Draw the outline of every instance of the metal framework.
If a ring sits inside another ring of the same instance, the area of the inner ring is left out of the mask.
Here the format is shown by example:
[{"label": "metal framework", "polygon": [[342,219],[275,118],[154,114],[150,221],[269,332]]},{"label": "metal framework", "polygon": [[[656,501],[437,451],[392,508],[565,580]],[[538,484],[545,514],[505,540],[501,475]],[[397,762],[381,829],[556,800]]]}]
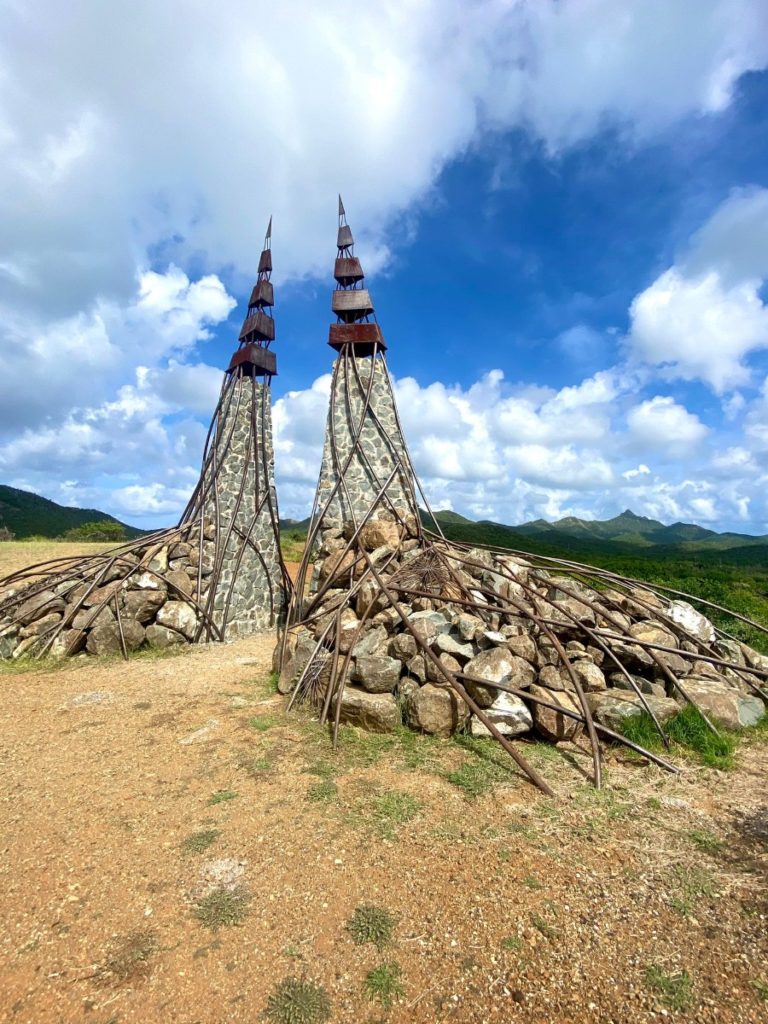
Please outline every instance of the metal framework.
[{"label": "metal framework", "polygon": [[[206,440],[200,477],[178,524],[99,554],[46,561],[26,568],[0,580],[0,646],[18,634],[24,607],[41,595],[36,622],[49,610],[64,613],[37,635],[25,638],[12,652],[38,658],[53,653],[60,655],[75,654],[85,646],[87,632],[107,609],[115,616],[122,655],[127,657],[132,644],[126,634],[125,594],[139,579],[146,588],[166,588],[170,597],[187,605],[195,615],[194,629],[185,637],[192,642],[219,641],[249,630],[249,622],[261,616],[269,627],[281,623],[292,585],[280,553],[278,509],[274,484],[271,427],[271,378],[277,373],[275,356],[269,347],[274,338],[271,232],[271,218],[259,262],[258,274],[236,350],[227,369]],[[181,587],[168,563],[176,553],[193,581],[191,592]]]},{"label": "metal framework", "polygon": [[[704,608],[718,608],[709,602],[577,562],[491,547],[480,548],[447,540],[414,471],[392,397],[395,431],[385,429],[372,396],[377,380],[391,397],[384,342],[358,259],[353,254],[353,238],[339,198],[339,222],[332,308],[338,319],[330,328],[329,344],[339,353],[334,366],[323,470],[314,503],[306,547],[289,605],[287,624],[277,650],[277,665],[284,671],[291,662],[291,644],[308,631],[315,643],[291,684],[289,708],[304,699],[316,704],[322,723],[332,722],[335,746],[354,648],[376,615],[390,610],[395,630],[410,634],[437,684],[450,690],[480,721],[536,787],[551,795],[551,787],[500,730],[474,696],[479,686],[516,695],[529,705],[544,707],[583,726],[591,749],[594,785],[601,786],[603,739],[622,743],[672,772],[674,765],[595,721],[566,642],[579,639],[601,653],[610,669],[622,675],[627,686],[651,717],[666,747],[669,737],[631,671],[630,649],[644,651],[656,672],[683,701],[698,706],[664,653],[732,672],[766,702],[768,671],[723,655],[722,641],[735,641],[727,631],[718,628],[715,644],[691,638],[686,649],[671,648],[630,635],[625,595],[630,595],[637,616],[668,624],[670,619],[653,598],[683,597]],[[432,607],[472,613],[494,631],[503,622],[523,622],[556,651],[557,664],[570,680],[575,708],[567,708],[526,691],[448,668],[418,630],[403,605],[418,599],[429,601]],[[365,529],[381,518],[395,526],[391,542],[372,552]],[[368,596],[351,636],[342,629],[342,617],[365,592]],[[551,572],[574,581],[572,589],[559,581],[556,596],[546,596]],[[386,449],[372,454],[371,437],[385,438]],[[422,526],[416,495],[427,512],[431,530]],[[766,633],[767,628],[731,611],[732,617]],[[529,567],[522,576],[509,561],[518,557]],[[341,421],[334,406],[341,396],[348,403]],[[364,472],[367,499],[360,503],[360,467]],[[599,601],[584,596],[584,585],[598,591]],[[324,564],[323,574],[311,573],[318,559]],[[356,391],[359,401],[350,409],[350,391]],[[641,585],[651,604],[636,595]],[[490,573],[492,584],[477,577]],[[340,524],[338,508],[346,510]],[[702,712],[711,730],[717,729]]]}]

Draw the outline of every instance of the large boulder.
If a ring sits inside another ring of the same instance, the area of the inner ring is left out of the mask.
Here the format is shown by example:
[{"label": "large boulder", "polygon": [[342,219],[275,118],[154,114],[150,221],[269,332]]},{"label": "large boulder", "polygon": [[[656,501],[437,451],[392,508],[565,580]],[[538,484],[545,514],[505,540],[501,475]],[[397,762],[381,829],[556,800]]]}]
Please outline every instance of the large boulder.
[{"label": "large boulder", "polygon": [[21,629],[19,634],[22,639],[31,636],[40,636],[53,628],[61,621],[62,617],[61,613],[54,612],[43,616]]},{"label": "large boulder", "polygon": [[[370,732],[383,733],[392,731],[401,724],[400,710],[392,693],[371,693],[354,686],[346,685],[341,700],[340,721],[346,723],[358,726]],[[338,696],[333,698],[334,710],[337,704]]]},{"label": "large boulder", "polygon": [[629,635],[634,639],[646,642],[674,648],[678,647],[678,642],[677,637],[660,623],[653,620],[642,620],[630,626],[629,631]]},{"label": "large boulder", "polygon": [[64,611],[65,601],[52,590],[43,590],[26,600],[17,608],[13,617],[21,626],[26,626],[48,614]]},{"label": "large boulder", "polygon": [[[632,691],[612,689],[604,693],[592,693],[587,695],[587,703],[593,716],[598,722],[619,733],[625,720],[630,717],[637,717],[643,714],[645,710],[639,696]],[[680,711],[680,705],[671,698],[649,695],[644,698],[658,720],[662,724]]]},{"label": "large boulder", "polygon": [[[580,729],[580,722],[532,701],[531,706],[532,719],[536,731],[546,739],[556,743],[560,741],[572,739]],[[554,691],[532,684],[528,690],[532,697],[537,697],[567,710],[581,713],[581,708],[574,695],[563,691]]]},{"label": "large boulder", "polygon": [[411,727],[433,735],[448,737],[467,722],[469,714],[466,704],[449,688],[428,683],[411,691],[404,701],[407,720]]},{"label": "large boulder", "polygon": [[677,600],[670,603],[667,613],[668,617],[685,632],[706,644],[712,643],[716,636],[715,630],[710,620],[685,601]]},{"label": "large boulder", "polygon": [[435,639],[434,644],[435,648],[442,653],[448,654],[456,658],[459,662],[464,663],[472,659],[474,652],[472,645],[469,643],[461,643],[455,637],[448,633],[439,633]]},{"label": "large boulder", "polygon": [[352,653],[354,657],[370,656],[375,655],[385,655],[389,640],[387,629],[382,625],[378,625],[362,634],[352,649]]},{"label": "large boulder", "polygon": [[417,654],[418,648],[415,638],[409,633],[398,633],[391,641],[388,650],[390,656],[395,657],[404,662],[407,662]]},{"label": "large boulder", "polygon": [[193,607],[183,601],[168,600],[158,612],[156,620],[159,625],[163,625],[180,633],[189,640],[193,639],[197,629],[197,615]]},{"label": "large boulder", "polygon": [[368,522],[361,528],[358,536],[361,546],[368,551],[373,551],[381,547],[396,548],[400,538],[400,527],[395,523],[384,520],[376,519]]},{"label": "large boulder", "polygon": [[[101,622],[87,633],[86,649],[89,653],[97,655],[117,655],[123,653],[123,641],[128,652],[138,649],[145,640],[145,629],[137,622],[126,618],[119,626],[116,620]],[[121,626],[122,628],[122,642],[121,639]]]},{"label": "large boulder", "polygon": [[162,590],[148,589],[138,589],[127,592],[122,598],[122,609],[125,616],[144,624],[153,620],[166,599],[166,592]]},{"label": "large boulder", "polygon": [[[707,716],[716,720],[728,729],[736,730],[756,725],[766,713],[764,702],[757,696],[743,693],[727,683],[708,678],[689,676],[684,682],[685,691]],[[684,699],[680,696],[678,700],[684,704]]]},{"label": "large boulder", "polygon": [[[523,734],[531,730],[533,726],[533,719],[530,711],[526,705],[521,699],[514,695],[502,692],[490,707],[485,709],[485,713],[501,734],[505,736],[515,736]],[[492,735],[490,731],[477,716],[473,715],[471,721],[471,735],[478,737],[488,737]]]},{"label": "large boulder", "polygon": [[534,681],[536,674],[534,669],[527,661],[513,654],[504,647],[495,647],[480,653],[465,666],[465,674],[487,681],[488,685],[465,680],[464,684],[468,692],[480,707],[490,707],[499,695],[494,683],[502,683],[519,688],[525,688]]},{"label": "large boulder", "polygon": [[162,649],[172,646],[185,643],[185,638],[179,633],[164,626],[153,623],[146,628],[146,640],[150,647]]},{"label": "large boulder", "polygon": [[363,655],[356,658],[352,678],[370,693],[378,693],[393,692],[397,685],[402,668],[401,660],[386,656]]}]

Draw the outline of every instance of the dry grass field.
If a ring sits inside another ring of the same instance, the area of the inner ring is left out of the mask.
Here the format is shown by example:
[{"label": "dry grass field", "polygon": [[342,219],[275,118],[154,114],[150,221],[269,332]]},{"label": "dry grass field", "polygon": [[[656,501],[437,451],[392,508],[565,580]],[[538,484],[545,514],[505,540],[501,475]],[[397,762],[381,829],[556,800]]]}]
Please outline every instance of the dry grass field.
[{"label": "dry grass field", "polygon": [[46,541],[0,541],[0,579],[29,565],[49,560],[84,555],[107,550],[115,545],[107,543],[93,543]]},{"label": "dry grass field", "polygon": [[765,1022],[768,1005],[768,844],[767,749],[755,739],[742,745],[729,773],[687,762],[675,777],[621,754],[608,753],[606,790],[597,794],[585,781],[590,759],[581,747],[525,743],[525,753],[552,782],[559,797],[547,800],[529,786],[492,744],[439,741],[409,733],[378,737],[344,728],[337,752],[306,711],[287,715],[270,682],[271,636],[128,661],[76,659],[61,666],[3,668],[0,713],[0,1020],[15,1024],[247,1024],[251,1022],[369,1024],[532,1022]]}]

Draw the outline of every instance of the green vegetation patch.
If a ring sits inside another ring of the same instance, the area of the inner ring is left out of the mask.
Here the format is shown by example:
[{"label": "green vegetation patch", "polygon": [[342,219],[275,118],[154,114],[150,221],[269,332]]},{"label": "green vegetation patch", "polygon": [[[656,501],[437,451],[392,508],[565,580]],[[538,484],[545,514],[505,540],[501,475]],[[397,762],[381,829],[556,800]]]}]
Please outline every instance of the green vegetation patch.
[{"label": "green vegetation patch", "polygon": [[155,933],[149,930],[138,930],[115,940],[110,949],[107,958],[98,971],[98,977],[102,982],[120,984],[148,973],[149,967],[148,962],[157,949],[157,939]]},{"label": "green vegetation patch", "polygon": [[371,806],[371,816],[377,830],[382,838],[393,838],[396,826],[402,825],[413,819],[418,813],[421,806],[418,800],[411,795],[400,791],[393,790],[384,793],[374,799]]},{"label": "green vegetation patch", "polygon": [[346,927],[356,945],[373,944],[377,949],[381,950],[391,943],[395,921],[393,915],[386,909],[370,904],[364,904],[356,908]]},{"label": "green vegetation patch", "polygon": [[328,803],[337,799],[338,795],[338,788],[335,782],[330,779],[322,779],[317,782],[310,785],[307,791],[306,796],[309,801],[321,803]]},{"label": "green vegetation patch", "polygon": [[[690,757],[705,765],[723,770],[734,767],[734,755],[738,742],[737,736],[719,727],[717,735],[713,732],[698,709],[692,705],[688,705],[666,722],[665,730],[673,745],[673,751]],[[645,712],[623,720],[621,732],[626,738],[650,751],[664,751],[663,743],[650,716]]]},{"label": "green vegetation patch", "polygon": [[195,854],[202,853],[212,845],[220,835],[220,830],[214,829],[208,829],[192,833],[184,839],[181,845],[181,849],[184,854]]},{"label": "green vegetation patch", "polygon": [[230,888],[221,886],[214,889],[201,898],[194,906],[194,916],[204,925],[210,929],[216,931],[222,927],[237,925],[241,923],[248,913],[248,905],[250,901],[250,895],[244,887]]},{"label": "green vegetation patch", "polygon": [[381,964],[367,973],[364,981],[363,990],[368,999],[372,1001],[378,1000],[385,1008],[391,1007],[395,1000],[404,995],[404,989],[401,983],[402,970],[399,964],[395,962]]},{"label": "green vegetation patch", "polygon": [[698,907],[701,902],[714,896],[718,890],[714,877],[710,871],[697,865],[688,865],[680,864],[675,866],[672,872],[671,880],[674,891],[670,899],[670,907],[683,916],[690,916]]},{"label": "green vegetation patch", "polygon": [[645,971],[645,980],[649,989],[659,995],[662,1001],[669,1009],[681,1011],[686,1009],[692,1004],[693,992],[692,979],[686,971],[667,973],[657,965],[649,965]]},{"label": "green vegetation patch", "polygon": [[497,743],[493,740],[478,739],[464,735],[455,736],[455,742],[472,756],[464,761],[458,768],[444,772],[442,778],[462,790],[467,799],[473,800],[489,792],[501,783],[510,783],[512,776],[509,764],[502,760]]},{"label": "green vegetation patch", "polygon": [[305,978],[286,977],[278,985],[268,1000],[265,1012],[266,1018],[274,1024],[323,1024],[330,1019],[331,1013],[330,1001],[324,988]]},{"label": "green vegetation patch", "polygon": [[220,803],[229,801],[237,798],[238,794],[235,790],[219,790],[212,794],[208,801],[208,805],[216,805]]}]

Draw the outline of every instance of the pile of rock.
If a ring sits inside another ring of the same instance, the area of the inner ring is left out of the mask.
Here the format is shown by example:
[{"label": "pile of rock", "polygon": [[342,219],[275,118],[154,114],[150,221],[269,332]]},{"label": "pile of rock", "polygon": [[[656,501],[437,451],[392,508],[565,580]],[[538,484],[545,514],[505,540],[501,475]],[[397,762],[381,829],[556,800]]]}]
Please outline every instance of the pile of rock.
[{"label": "pile of rock", "polygon": [[[411,538],[402,541],[396,524],[383,518],[366,524],[350,546],[342,529],[328,529],[321,535],[304,621],[287,631],[279,687],[282,693],[310,687],[316,700],[324,695],[330,680],[334,679],[333,705],[341,693],[341,720],[375,731],[389,731],[404,721],[415,729],[444,737],[462,728],[477,736],[489,735],[487,728],[458,697],[422,644],[451,672],[458,675],[470,696],[505,736],[516,736],[533,730],[553,742],[574,737],[583,725],[554,709],[559,707],[582,714],[573,678],[578,679],[595,720],[616,731],[624,719],[649,709],[662,724],[686,704],[686,694],[704,713],[734,729],[754,724],[765,714],[763,675],[768,659],[747,646],[720,636],[710,621],[683,600],[668,601],[648,589],[613,581],[614,589],[598,589],[586,566],[575,570],[572,563],[544,569],[512,555]],[[368,560],[396,596],[406,625],[372,575]],[[499,684],[521,692],[522,696],[499,690]],[[275,666],[279,667],[282,644],[277,645]],[[555,706],[549,709],[533,697]]]},{"label": "pile of rock", "polygon": [[201,546],[200,523],[175,529],[147,544],[91,556],[52,574],[23,575],[0,585],[0,657],[17,659],[25,655],[119,654],[134,651],[143,646],[163,648],[193,641],[206,617],[204,609],[214,564],[214,524],[205,523]]}]

